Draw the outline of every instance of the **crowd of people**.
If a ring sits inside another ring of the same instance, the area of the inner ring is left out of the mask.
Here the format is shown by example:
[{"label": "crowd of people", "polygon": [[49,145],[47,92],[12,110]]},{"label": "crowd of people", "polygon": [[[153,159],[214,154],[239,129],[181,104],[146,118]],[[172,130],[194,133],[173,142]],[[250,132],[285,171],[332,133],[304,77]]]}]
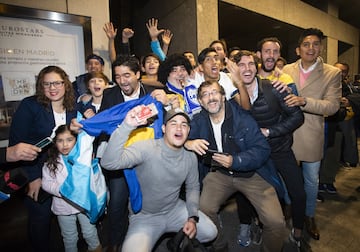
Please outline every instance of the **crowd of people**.
[{"label": "crowd of people", "polygon": [[[289,65],[281,55],[281,42],[275,37],[263,38],[254,51],[233,47],[227,52],[226,42],[218,39],[212,42],[197,55],[190,51],[167,54],[174,33],[166,29],[158,29],[158,20],[150,19],[146,24],[149,33],[151,52],[139,58],[131,54],[129,44],[134,32],[131,28],[123,28],[121,43],[116,52],[115,39],[118,30],[110,23],[105,23],[104,29],[109,41],[109,59],[112,63],[113,83],[103,72],[105,61],[94,53],[85,58],[87,73],[79,75],[73,83],[63,69],[55,66],[45,66],[37,76],[35,95],[22,100],[13,117],[9,137],[9,146],[3,156],[2,163],[19,161],[29,180],[26,192],[25,205],[28,211],[28,233],[33,251],[49,251],[49,239],[52,214],[56,215],[61,230],[65,251],[77,251],[78,222],[89,251],[105,251],[150,252],[163,234],[181,231],[192,239],[196,238],[211,251],[228,251],[228,241],[224,238],[219,211],[231,196],[235,196],[240,224],[238,238],[238,246],[248,247],[252,243],[261,244],[262,251],[281,252],[285,238],[286,228],[290,228],[289,242],[299,251],[312,251],[304,236],[304,230],[314,239],[319,240],[321,227],[316,226],[316,205],[323,193],[336,193],[334,182],[340,162],[349,167],[357,166],[358,160],[357,140],[355,123],[358,113],[359,96],[348,78],[349,67],[346,63],[326,64],[321,57],[323,33],[315,28],[305,29],[299,39],[296,52],[300,59]],[[62,184],[72,171],[72,161],[67,158],[75,145],[79,132],[86,131],[85,122],[100,117],[104,112],[115,108],[120,117],[117,128],[110,132],[100,122],[92,121],[102,132],[94,138],[91,158],[99,160],[105,177],[109,197],[106,208],[108,241],[101,245],[95,225],[83,209],[63,197],[60,191]],[[148,96],[160,109],[155,117],[145,119],[137,117],[147,104],[138,104]],[[47,137],[52,137],[53,144],[41,149],[34,144]],[[134,209],[134,193],[139,186],[140,208]],[[162,126],[154,130],[155,120],[160,120]],[[76,120],[77,111],[81,113],[84,121]]]}]

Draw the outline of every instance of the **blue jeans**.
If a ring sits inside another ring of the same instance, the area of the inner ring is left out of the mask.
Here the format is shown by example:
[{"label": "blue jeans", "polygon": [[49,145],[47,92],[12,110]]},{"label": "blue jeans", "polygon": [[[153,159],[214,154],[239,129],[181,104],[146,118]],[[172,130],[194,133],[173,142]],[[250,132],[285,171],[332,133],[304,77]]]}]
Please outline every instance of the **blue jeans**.
[{"label": "blue jeans", "polygon": [[67,215],[58,215],[57,217],[63,239],[65,251],[68,252],[78,252],[77,243],[78,239],[77,222],[78,219],[81,229],[82,235],[86,242],[88,246],[88,250],[91,251],[95,250],[100,244],[97,232],[96,226],[93,224],[91,224],[89,219],[86,215],[82,213]]},{"label": "blue jeans", "polygon": [[318,189],[318,185],[319,173],[321,161],[312,162],[308,162],[303,161],[301,164],[303,171],[304,183],[304,187],[306,195],[306,204],[305,215],[309,217],[313,217],[315,216],[315,212],[317,199]]}]

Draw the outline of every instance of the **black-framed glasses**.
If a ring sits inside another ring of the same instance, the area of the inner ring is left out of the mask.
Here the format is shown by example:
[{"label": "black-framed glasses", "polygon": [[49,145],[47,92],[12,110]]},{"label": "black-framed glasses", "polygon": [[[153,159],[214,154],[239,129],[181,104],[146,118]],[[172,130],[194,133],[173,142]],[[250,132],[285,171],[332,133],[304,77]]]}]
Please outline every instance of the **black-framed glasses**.
[{"label": "black-framed glasses", "polygon": [[211,96],[209,95],[214,96],[215,96],[219,94],[221,92],[218,90],[213,90],[210,92],[204,92],[201,94],[201,98],[207,98]]},{"label": "black-framed glasses", "polygon": [[42,84],[45,89],[49,89],[51,85],[55,88],[60,88],[62,85],[63,87],[64,81],[55,81],[53,82],[43,82]]}]

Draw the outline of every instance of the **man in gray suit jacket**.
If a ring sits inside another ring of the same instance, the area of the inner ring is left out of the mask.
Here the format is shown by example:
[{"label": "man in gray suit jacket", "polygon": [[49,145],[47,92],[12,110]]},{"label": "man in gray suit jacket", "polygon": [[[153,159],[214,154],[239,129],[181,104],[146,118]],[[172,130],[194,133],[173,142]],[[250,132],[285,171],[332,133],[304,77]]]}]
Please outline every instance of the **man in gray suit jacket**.
[{"label": "man in gray suit jacket", "polygon": [[294,139],[293,150],[298,161],[300,161],[303,171],[305,185],[304,185],[307,198],[306,203],[306,212],[305,223],[306,229],[312,238],[318,240],[320,235],[314,219],[318,189],[318,182],[320,163],[323,156],[324,142],[324,116],[329,116],[334,114],[339,109],[341,94],[341,75],[339,70],[329,64],[325,64],[320,56],[324,36],[321,30],[314,28],[310,28],[304,30],[300,37],[296,51],[300,59],[294,63],[286,65],[283,69],[283,72],[288,74],[293,78],[300,96],[290,95],[286,97],[287,106],[301,106],[304,113],[305,119],[304,124],[294,132]]}]

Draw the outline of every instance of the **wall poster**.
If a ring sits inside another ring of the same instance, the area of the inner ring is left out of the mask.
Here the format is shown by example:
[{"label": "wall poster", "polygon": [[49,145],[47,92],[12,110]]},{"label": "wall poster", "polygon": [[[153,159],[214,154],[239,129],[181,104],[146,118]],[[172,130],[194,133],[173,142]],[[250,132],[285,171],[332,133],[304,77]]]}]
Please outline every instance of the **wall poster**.
[{"label": "wall poster", "polygon": [[[0,147],[7,146],[8,135],[12,117],[17,107],[22,99],[35,93],[35,84],[37,75],[42,68],[49,65],[55,65],[61,67],[68,74],[71,81],[75,80],[75,76],[85,72],[85,58],[84,25],[80,23],[62,22],[57,19],[56,20],[31,17],[20,17],[2,16],[0,12]],[[55,16],[50,14],[56,13],[62,16],[73,16],[71,15],[55,12],[39,11],[43,14],[45,13],[48,17]]]}]

